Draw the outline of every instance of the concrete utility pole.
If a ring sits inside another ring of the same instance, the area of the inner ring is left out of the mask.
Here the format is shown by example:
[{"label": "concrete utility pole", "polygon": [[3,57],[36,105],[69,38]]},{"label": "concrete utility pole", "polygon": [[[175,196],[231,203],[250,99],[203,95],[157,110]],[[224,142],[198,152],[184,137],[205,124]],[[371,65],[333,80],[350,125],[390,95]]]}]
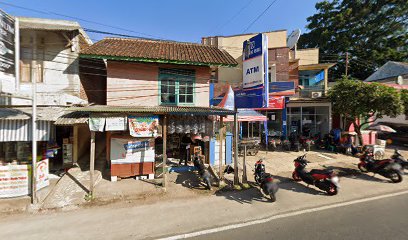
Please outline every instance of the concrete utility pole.
[{"label": "concrete utility pole", "polygon": [[167,115],[164,115],[163,118],[162,134],[163,138],[163,151],[162,160],[163,158],[162,168],[163,172],[162,173],[163,177],[162,182],[162,187],[165,189],[167,185],[167,155],[166,151],[167,147]]},{"label": "concrete utility pole", "polygon": [[89,192],[89,196],[93,197],[94,187],[94,175],[95,157],[95,132],[93,131],[91,131],[90,148],[90,183]]},{"label": "concrete utility pole", "polygon": [[238,185],[239,183],[238,163],[238,140],[239,136],[238,129],[238,122],[237,113],[235,113],[234,116],[234,136],[233,141],[234,141],[233,145],[234,153],[234,185]]},{"label": "concrete utility pole", "polygon": [[36,196],[36,177],[37,147],[37,141],[36,128],[37,130],[36,119],[37,101],[36,92],[37,70],[37,64],[36,60],[37,54],[37,45],[36,36],[35,32],[31,34],[32,42],[31,40],[32,52],[31,72],[32,90],[32,145],[32,177],[31,181],[32,185],[31,188],[32,192],[31,197],[31,203],[35,205],[37,201]]},{"label": "concrete utility pole", "polygon": [[220,123],[219,130],[219,176],[220,182],[223,178],[223,170],[222,166],[223,156],[223,140],[224,134],[223,129],[224,131],[223,124],[223,116],[220,116],[220,120],[219,125]]}]

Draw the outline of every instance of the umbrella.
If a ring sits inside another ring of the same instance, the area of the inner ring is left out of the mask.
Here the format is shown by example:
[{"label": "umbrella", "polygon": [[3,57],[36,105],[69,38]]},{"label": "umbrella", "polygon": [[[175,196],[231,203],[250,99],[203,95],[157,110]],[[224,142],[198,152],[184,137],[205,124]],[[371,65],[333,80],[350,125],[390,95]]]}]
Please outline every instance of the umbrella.
[{"label": "umbrella", "polygon": [[374,125],[369,127],[370,130],[374,130],[384,132],[392,133],[396,133],[397,131],[390,127],[385,125]]}]

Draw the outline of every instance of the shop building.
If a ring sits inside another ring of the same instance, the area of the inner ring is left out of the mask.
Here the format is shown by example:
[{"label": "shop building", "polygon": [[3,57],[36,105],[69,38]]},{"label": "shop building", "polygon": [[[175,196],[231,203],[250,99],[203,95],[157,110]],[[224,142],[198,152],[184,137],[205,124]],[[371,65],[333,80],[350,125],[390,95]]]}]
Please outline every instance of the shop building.
[{"label": "shop building", "polygon": [[[0,161],[4,168],[10,168],[9,164],[26,166],[26,171],[30,166],[32,155],[32,102],[33,92],[36,93],[37,103],[36,114],[37,158],[39,164],[46,160],[46,176],[48,176],[48,170],[62,170],[64,163],[72,165],[72,158],[66,159],[63,155],[72,156],[72,150],[67,148],[64,152],[63,147],[65,143],[72,143],[70,129],[62,127],[56,127],[55,123],[59,116],[63,115],[66,108],[74,104],[84,104],[89,102],[81,96],[81,86],[80,71],[78,54],[81,49],[91,44],[89,38],[77,22],[49,19],[18,17],[9,17],[13,20],[15,40],[13,52],[15,53],[15,71],[12,80],[0,78],[2,89],[0,100],[1,107],[0,112]],[[9,190],[8,196],[25,195]],[[12,188],[14,183],[7,182],[7,188]]]},{"label": "shop building", "polygon": [[[206,162],[210,163],[211,147],[210,139],[214,138],[216,132],[219,139],[224,139],[224,134],[220,127],[213,127],[213,119],[217,116],[225,117],[229,115],[234,115],[234,111],[209,106],[209,96],[211,76],[211,70],[218,66],[233,67],[238,63],[226,52],[217,48],[199,44],[137,39],[106,38],[81,51],[81,59],[88,60],[102,60],[106,61],[107,78],[100,84],[106,84],[106,105],[71,108],[72,114],[89,114],[89,121],[91,145],[90,157],[92,170],[92,159],[96,160],[95,164],[105,161],[113,181],[119,177],[142,176],[159,178],[163,176],[163,166],[168,163],[162,159],[173,160],[177,166],[181,157],[182,160],[197,151],[205,157]],[[68,125],[71,120],[75,121],[76,117],[68,114],[64,117]],[[95,158],[95,152],[102,152],[100,156]],[[186,149],[187,144],[191,144],[190,150]]]},{"label": "shop building", "polygon": [[[296,47],[288,46],[287,30],[280,30],[263,33],[268,37],[268,65],[269,93],[269,107],[254,109],[264,114],[267,118],[268,134],[272,137],[288,136],[293,131],[297,131],[300,135],[304,129],[310,129],[310,134],[325,134],[329,132],[331,127],[331,102],[325,97],[328,87],[328,69],[335,65],[332,63],[319,63],[319,49],[315,48],[309,49],[296,49]],[[227,51],[236,59],[239,64],[238,66],[242,67],[242,46],[243,42],[256,35],[255,33],[239,35],[206,37],[202,38],[202,43],[212,46],[216,46]],[[235,89],[240,89],[243,79],[242,70],[238,68],[226,70],[220,67],[216,71],[213,75],[215,76],[214,84],[214,97],[209,101],[216,106],[223,97],[225,86],[231,85]],[[260,129],[262,132],[262,122],[254,122],[249,124],[249,132],[253,129]],[[248,135],[245,126],[243,135]],[[301,112],[299,109],[305,109]],[[310,107],[313,107],[313,112]]]}]

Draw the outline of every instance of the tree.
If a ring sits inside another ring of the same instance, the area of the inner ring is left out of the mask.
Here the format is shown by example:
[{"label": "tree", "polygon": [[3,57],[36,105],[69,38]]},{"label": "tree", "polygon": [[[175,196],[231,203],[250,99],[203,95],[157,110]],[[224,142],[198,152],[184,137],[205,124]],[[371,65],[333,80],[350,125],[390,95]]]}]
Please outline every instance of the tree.
[{"label": "tree", "polygon": [[310,31],[301,36],[298,46],[302,48],[320,48],[320,59],[323,61],[337,62],[337,65],[331,69],[330,74],[334,79],[339,79],[345,72],[345,53],[349,52],[349,75],[354,78],[365,79],[380,66],[391,60],[396,61],[408,61],[408,5],[407,0],[334,0],[320,2],[315,5],[317,13],[307,18],[308,23],[307,27]]},{"label": "tree", "polygon": [[404,106],[404,114],[408,116],[408,89],[402,89],[400,95],[401,93],[401,99]]},{"label": "tree", "polygon": [[359,143],[363,143],[362,138],[361,130],[364,125],[371,123],[383,116],[396,116],[403,112],[403,106],[399,91],[395,89],[379,83],[370,83],[370,84],[357,80],[345,78],[340,80],[329,90],[328,95],[332,102],[334,112],[339,114],[345,118],[348,122],[353,124],[359,139]]}]

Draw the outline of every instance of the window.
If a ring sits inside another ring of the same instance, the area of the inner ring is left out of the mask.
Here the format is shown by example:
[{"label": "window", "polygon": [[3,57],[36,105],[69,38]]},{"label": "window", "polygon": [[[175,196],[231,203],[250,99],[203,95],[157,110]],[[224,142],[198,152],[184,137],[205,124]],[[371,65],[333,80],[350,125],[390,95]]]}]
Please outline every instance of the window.
[{"label": "window", "polygon": [[194,102],[194,77],[195,73],[193,70],[171,69],[159,69],[160,93],[160,104],[167,105],[192,105]]},{"label": "window", "polygon": [[44,78],[44,64],[45,56],[44,49],[42,48],[37,48],[37,51],[35,59],[36,60],[36,64],[37,65],[33,66],[33,49],[31,48],[25,47],[21,47],[20,54],[20,82],[25,83],[30,83],[32,82],[31,77],[31,70],[32,68],[34,72],[36,77],[36,81],[39,82],[43,82]]}]

